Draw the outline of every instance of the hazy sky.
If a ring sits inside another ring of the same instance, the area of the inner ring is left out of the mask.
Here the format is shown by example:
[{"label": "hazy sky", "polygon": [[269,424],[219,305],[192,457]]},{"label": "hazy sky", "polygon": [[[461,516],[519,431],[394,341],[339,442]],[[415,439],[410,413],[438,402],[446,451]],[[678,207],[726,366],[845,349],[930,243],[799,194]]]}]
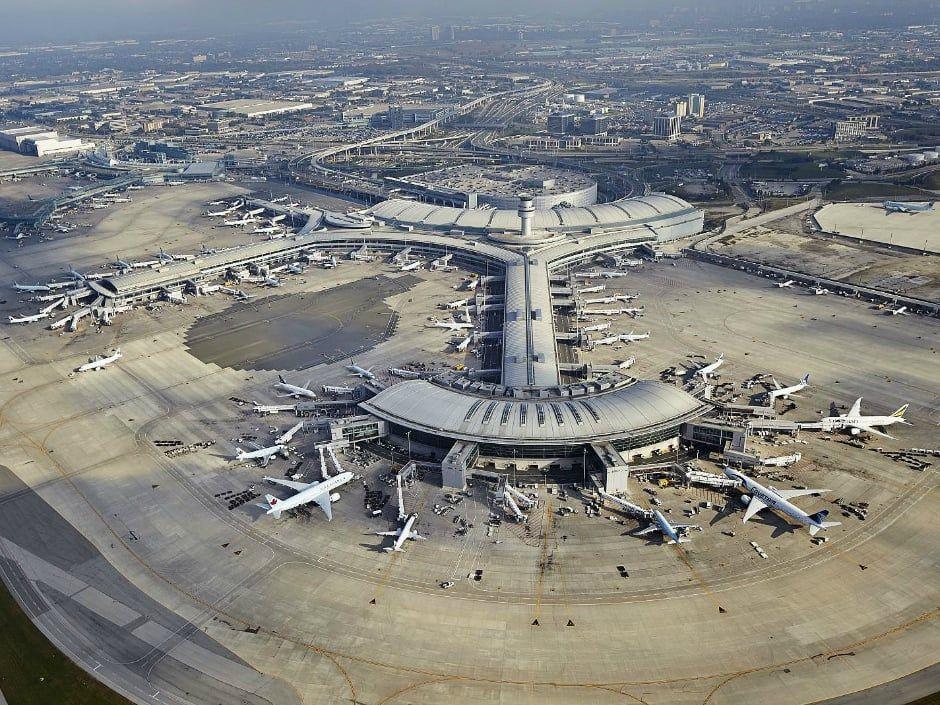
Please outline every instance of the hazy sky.
[{"label": "hazy sky", "polygon": [[688,20],[691,27],[705,15],[716,21],[732,25],[743,17],[751,26],[761,22],[806,23],[809,30],[815,22],[825,26],[895,26],[909,23],[926,24],[940,22],[940,0],[510,0],[320,0],[0,0],[0,43],[15,44],[34,41],[71,41],[133,37],[199,36],[253,32],[258,27],[272,29],[281,22],[304,22],[316,27],[393,16],[426,18],[428,22],[443,21],[471,22],[475,17],[511,14],[538,20],[550,15],[633,21],[645,28],[650,19],[670,17]]}]

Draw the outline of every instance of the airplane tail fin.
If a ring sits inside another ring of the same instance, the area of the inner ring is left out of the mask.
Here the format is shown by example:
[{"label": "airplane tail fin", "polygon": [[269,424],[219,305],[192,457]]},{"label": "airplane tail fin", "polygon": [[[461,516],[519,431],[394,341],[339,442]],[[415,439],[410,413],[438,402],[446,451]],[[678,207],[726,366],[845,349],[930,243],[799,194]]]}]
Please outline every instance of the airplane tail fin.
[{"label": "airplane tail fin", "polygon": [[810,534],[814,536],[821,530],[841,525],[841,522],[830,522],[824,521],[829,514],[828,510],[822,510],[810,516],[810,519],[815,523],[809,527]]},{"label": "airplane tail fin", "polygon": [[235,447],[236,454],[236,458],[240,457],[241,456],[245,453],[245,451],[239,447]]},{"label": "airplane tail fin", "polygon": [[810,374],[808,373],[806,374],[805,374],[801,381],[802,381],[803,384],[808,384],[810,376]]},{"label": "airplane tail fin", "polygon": [[265,503],[257,503],[256,506],[263,509],[268,513],[273,515],[276,519],[280,518],[281,512],[279,509],[275,509],[275,505],[277,504],[277,498],[270,494],[265,494]]},{"label": "airplane tail fin", "polygon": [[901,407],[891,414],[891,417],[896,418],[903,419],[906,412],[910,404],[905,404],[901,406]]},{"label": "airplane tail fin", "polygon": [[286,384],[286,382],[283,376],[284,375],[278,374],[278,378],[280,382]]}]

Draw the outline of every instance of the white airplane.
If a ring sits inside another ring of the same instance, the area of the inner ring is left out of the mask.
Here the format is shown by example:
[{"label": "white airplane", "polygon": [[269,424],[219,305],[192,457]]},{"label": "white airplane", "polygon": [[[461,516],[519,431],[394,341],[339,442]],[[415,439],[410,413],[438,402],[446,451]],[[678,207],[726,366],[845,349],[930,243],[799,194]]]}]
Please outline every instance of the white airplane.
[{"label": "white airplane", "polygon": [[35,293],[51,291],[51,287],[44,285],[31,285],[19,284],[14,281],[13,284],[13,289],[17,291]]},{"label": "white airplane", "polygon": [[657,510],[652,510],[652,520],[649,526],[640,531],[636,532],[634,536],[645,536],[657,532],[662,534],[664,542],[669,545],[686,543],[690,540],[683,535],[686,530],[696,527],[695,525],[687,524],[670,524],[663,514]]},{"label": "white airplane", "polygon": [[804,389],[808,386],[809,372],[797,383],[788,387],[781,387],[775,378],[771,377],[771,380],[775,386],[775,389],[768,392],[768,396],[771,406],[777,398],[789,399],[790,395],[794,394]]},{"label": "white airplane", "polygon": [[747,506],[742,523],[746,522],[762,509],[770,508],[808,527],[810,533],[813,537],[821,530],[841,525],[841,522],[827,522],[828,510],[822,510],[814,514],[810,515],[792,504],[789,500],[797,497],[829,491],[824,489],[797,489],[781,490],[771,487],[765,487],[741,473],[726,467],[724,471],[726,476],[741,483],[741,487],[748,493]]},{"label": "white airplane", "polygon": [[642,315],[645,311],[645,307],[636,307],[634,308],[622,308],[621,312],[635,318]]},{"label": "white airplane", "polygon": [[225,217],[230,215],[236,212],[238,208],[232,207],[226,209],[218,211],[208,211],[204,214],[206,218],[207,217]]},{"label": "white airplane", "polygon": [[261,283],[269,287],[278,287],[282,286],[282,282],[278,279],[273,277],[264,277]]},{"label": "white airplane", "polygon": [[602,345],[611,345],[620,342],[620,338],[617,334],[613,335],[602,338],[592,341],[593,346]]},{"label": "white airplane", "polygon": [[812,293],[817,296],[822,295],[826,295],[830,292],[827,288],[816,286],[811,289]]},{"label": "white airplane", "polygon": [[371,370],[371,368],[366,369],[354,364],[346,365],[346,370],[352,375],[371,380],[377,380],[376,375]]},{"label": "white airplane", "polygon": [[700,376],[704,379],[707,379],[710,374],[718,369],[723,364],[724,360],[723,353],[717,356],[714,362],[703,366],[694,371],[694,376]]},{"label": "white airplane", "polygon": [[821,420],[823,429],[827,431],[840,430],[848,430],[853,436],[865,432],[889,438],[893,437],[875,428],[878,427],[883,428],[898,423],[912,425],[903,418],[909,405],[905,404],[888,416],[863,416],[860,412],[862,398],[858,398],[847,414],[831,417],[826,417]]},{"label": "white airplane", "polygon": [[156,256],[158,261],[162,263],[172,263],[176,261],[175,257],[165,252],[162,246]]},{"label": "white airplane", "polygon": [[629,342],[627,343],[648,339],[650,338],[650,332],[648,331],[642,334],[637,334],[632,331],[628,334],[622,334],[617,337],[623,342]]},{"label": "white airplane", "polygon": [[306,267],[299,263],[291,263],[287,268],[287,272],[294,274],[302,274],[306,272]]},{"label": "white airplane", "polygon": [[453,321],[435,321],[431,324],[424,327],[429,328],[440,328],[449,331],[458,331],[472,329],[473,323]]},{"label": "white airplane", "polygon": [[341,395],[352,394],[354,390],[352,387],[339,385],[323,385],[322,389],[325,394],[336,395]]},{"label": "white airplane", "polygon": [[581,316],[612,316],[621,314],[621,308],[615,309],[585,309],[581,311]]},{"label": "white airplane", "polygon": [[248,444],[254,448],[250,451],[246,451],[236,446],[236,451],[235,460],[239,461],[250,460],[259,460],[262,467],[266,467],[275,456],[280,455],[286,457],[287,451],[286,446],[279,444],[267,447],[262,447],[253,442]]},{"label": "white airplane", "polygon": [[401,552],[403,544],[408,540],[426,540],[426,537],[419,534],[413,529],[418,517],[417,513],[406,514],[404,508],[401,481],[401,476],[397,474],[398,512],[398,516],[399,528],[393,531],[375,532],[376,536],[394,536],[395,540],[392,546],[382,549],[387,552]]},{"label": "white airplane", "polygon": [[257,414],[261,415],[274,414],[284,411],[291,411],[297,408],[293,405],[262,405],[255,402],[252,410]]},{"label": "white airplane", "polygon": [[265,227],[256,227],[252,232],[252,234],[273,234],[278,233],[283,231],[279,226],[267,226]]},{"label": "white airplane", "polygon": [[117,347],[110,356],[99,356],[80,366],[75,371],[80,373],[90,371],[96,371],[102,369],[115,362],[123,357],[121,350]]},{"label": "white airplane", "polygon": [[464,352],[468,348],[474,337],[472,333],[466,337],[455,344],[455,350],[458,352]]},{"label": "white airplane", "polygon": [[245,217],[240,219],[234,220],[227,220],[223,222],[224,225],[232,227],[243,227],[249,224],[256,222],[255,218]]},{"label": "white airplane", "polygon": [[120,254],[111,264],[119,269],[122,273],[130,270],[134,268],[132,264],[125,261],[120,258]]},{"label": "white airplane", "polygon": [[264,212],[265,209],[262,207],[257,208],[249,210],[245,212],[245,217],[253,217],[259,215]]},{"label": "white airplane", "polygon": [[636,362],[636,356],[632,356],[625,360],[621,361],[618,365],[618,369],[628,369],[633,366]]},{"label": "white airplane", "polygon": [[281,221],[285,220],[287,218],[287,214],[281,214],[276,216],[269,218],[269,222],[271,225],[275,225]]},{"label": "white airplane", "polygon": [[598,292],[603,291],[607,288],[605,284],[600,284],[598,285],[581,288],[576,291],[577,294],[584,294]]},{"label": "white airplane", "polygon": [[10,235],[5,236],[5,239],[13,241],[19,241],[25,239],[30,236],[28,233],[17,232],[17,233]]},{"label": "white airplane", "polygon": [[795,280],[789,279],[783,282],[778,282],[774,285],[778,288],[790,288],[796,283]]},{"label": "white airplane", "polygon": [[270,199],[271,204],[272,203],[282,203],[288,200],[288,196],[284,196]]},{"label": "white airplane", "polygon": [[611,327],[611,322],[605,322],[601,323],[582,327],[580,332],[601,332],[609,330]]},{"label": "white airplane", "polygon": [[38,313],[38,314],[19,317],[11,316],[13,315],[8,316],[8,322],[11,324],[22,324],[34,322],[47,318],[50,313]]},{"label": "white airplane", "polygon": [[468,305],[470,299],[462,299],[453,301],[446,304],[446,308],[451,309],[458,309]]},{"label": "white airplane", "polygon": [[404,264],[399,267],[399,271],[404,272],[411,271],[415,271],[423,268],[423,264],[420,260],[417,260]]},{"label": "white airplane", "polygon": [[604,297],[598,297],[594,298],[586,299],[582,302],[586,305],[590,305],[605,304],[614,303],[618,299],[614,296],[606,296]]},{"label": "white airplane", "polygon": [[226,202],[223,200],[214,200],[216,201],[211,201],[206,203],[207,206],[215,206],[224,205]]},{"label": "white airplane", "polygon": [[286,446],[293,438],[304,426],[304,421],[301,420],[289,429],[275,439],[275,444]]},{"label": "white airplane", "polygon": [[287,382],[282,375],[278,375],[279,382],[273,385],[275,390],[284,393],[277,396],[288,396],[296,398],[304,398],[317,399],[316,393],[310,387],[311,379],[303,386],[294,385]]},{"label": "white airplane", "polygon": [[913,213],[924,212],[933,210],[934,202],[924,203],[903,202],[891,201],[884,201],[882,205],[887,215],[894,212],[913,214]]},{"label": "white airplane", "polygon": [[616,301],[624,302],[628,302],[639,298],[639,294],[620,294],[613,297]]},{"label": "white airplane", "polygon": [[284,486],[297,491],[294,495],[286,499],[281,500],[268,493],[265,497],[266,503],[256,505],[266,510],[266,514],[279,518],[282,512],[314,502],[318,504],[324,512],[328,521],[332,521],[332,502],[340,500],[340,494],[332,491],[354,479],[353,473],[345,471],[321,482],[304,483],[265,476],[265,481]]},{"label": "white airplane", "polygon": [[78,272],[70,265],[68,265],[68,276],[77,281],[85,281],[86,276]]},{"label": "white airplane", "polygon": [[906,316],[911,314],[910,313],[905,305],[900,307],[895,309],[888,309],[886,313],[893,316],[900,315]]}]

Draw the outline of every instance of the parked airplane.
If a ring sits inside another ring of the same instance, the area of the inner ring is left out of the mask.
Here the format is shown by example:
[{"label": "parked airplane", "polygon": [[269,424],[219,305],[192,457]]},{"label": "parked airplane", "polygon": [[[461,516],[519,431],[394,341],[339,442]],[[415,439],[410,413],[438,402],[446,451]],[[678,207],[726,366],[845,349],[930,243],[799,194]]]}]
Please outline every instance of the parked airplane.
[{"label": "parked airplane", "polygon": [[371,368],[366,369],[354,364],[346,365],[346,370],[352,375],[371,380],[377,380],[376,375],[371,370]]},{"label": "parked airplane", "polygon": [[230,215],[236,212],[238,208],[232,207],[218,211],[208,211],[205,213],[205,217],[225,217]]},{"label": "parked airplane", "polygon": [[828,510],[822,510],[814,514],[810,515],[792,504],[789,500],[797,497],[829,491],[824,489],[797,489],[781,490],[771,487],[765,487],[742,473],[726,467],[724,471],[725,475],[731,479],[740,482],[743,489],[747,494],[747,507],[742,523],[746,522],[762,509],[770,508],[808,527],[810,534],[814,536],[821,530],[841,525],[841,522],[827,522]]},{"label": "parked airplane", "polygon": [[259,503],[258,506],[266,510],[266,514],[279,518],[282,512],[314,502],[319,505],[324,512],[328,521],[332,521],[332,502],[340,500],[340,494],[332,491],[355,479],[353,473],[345,471],[321,482],[306,483],[265,476],[265,481],[284,486],[297,491],[294,495],[286,499],[281,500],[268,493],[265,497],[266,503]]},{"label": "parked airplane", "polygon": [[611,327],[611,322],[606,322],[602,323],[596,324],[582,327],[580,329],[581,332],[601,332],[609,330]]},{"label": "parked airplane", "polygon": [[354,390],[352,387],[339,385],[323,385],[322,389],[324,393],[332,395],[343,395],[352,394]]},{"label": "parked airplane", "polygon": [[641,316],[645,312],[645,307],[639,307],[637,308],[622,308],[621,311],[623,313],[629,315],[634,318]]},{"label": "parked airplane", "polygon": [[924,212],[933,210],[934,202],[924,203],[889,201],[884,201],[882,205],[885,211],[886,215],[895,212],[913,214],[913,213]]},{"label": "parked airplane", "polygon": [[403,496],[401,482],[401,476],[397,474],[398,514],[398,518],[399,528],[393,531],[375,532],[377,536],[391,536],[395,537],[393,545],[382,549],[387,552],[398,552],[402,551],[402,547],[407,540],[426,540],[426,537],[419,534],[413,529],[418,517],[417,513],[406,514],[404,508]]},{"label": "parked airplane", "polygon": [[781,283],[780,281],[774,285],[778,288],[790,288],[796,283],[795,280],[789,279]]},{"label": "parked airplane", "polygon": [[632,331],[628,334],[621,334],[619,337],[620,340],[624,342],[634,342],[651,338],[650,337],[650,332],[648,331],[642,334],[637,334]]},{"label": "parked airplane", "polygon": [[252,234],[273,234],[282,232],[281,228],[277,226],[269,226],[265,227],[256,228],[252,232]]},{"label": "parked airplane", "polygon": [[830,293],[828,289],[820,286],[815,286],[811,290],[814,295],[826,295]]},{"label": "parked airplane", "polygon": [[724,363],[723,353],[717,356],[714,362],[703,366],[694,371],[694,376],[700,376],[704,379],[707,379],[710,374],[718,369]]},{"label": "parked airplane", "polygon": [[265,209],[262,207],[257,208],[249,210],[245,212],[245,217],[253,217],[259,215],[264,212]]},{"label": "parked airplane", "polygon": [[837,416],[824,417],[821,421],[822,427],[825,431],[842,430],[848,430],[853,436],[865,432],[884,437],[894,438],[888,434],[875,429],[878,427],[883,428],[898,423],[912,425],[903,418],[909,405],[905,404],[888,416],[863,416],[860,412],[862,398],[858,398],[854,403],[848,413]]},{"label": "parked airplane", "polygon": [[14,281],[13,286],[14,290],[24,292],[36,293],[41,292],[47,292],[51,291],[51,287],[44,285],[23,285],[19,284]]},{"label": "parked airplane", "polygon": [[311,379],[303,386],[299,386],[288,383],[282,375],[278,375],[279,382],[273,385],[275,390],[284,393],[277,396],[288,396],[296,398],[306,398],[315,399],[318,397],[310,387]]},{"label": "parked airplane", "polygon": [[775,389],[768,392],[768,396],[771,406],[777,398],[789,399],[790,395],[794,394],[802,390],[808,386],[809,372],[797,383],[788,387],[781,387],[775,378],[771,377],[771,381],[775,385]]},{"label": "parked airplane", "polygon": [[462,299],[453,301],[446,304],[446,308],[451,309],[458,309],[468,305],[470,299]]},{"label": "parked airplane", "polygon": [[108,356],[99,356],[80,366],[75,370],[78,372],[96,371],[104,368],[122,358],[122,353],[119,347]]},{"label": "parked airplane", "polygon": [[467,336],[455,344],[455,350],[458,352],[464,352],[468,348],[474,337],[473,334]]},{"label": "parked airplane", "polygon": [[420,270],[423,266],[423,262],[416,260],[408,263],[403,264],[399,267],[399,271],[403,272]]},{"label": "parked airplane", "polygon": [[224,225],[232,227],[243,227],[249,224],[256,222],[256,219],[248,217],[244,217],[236,220],[227,220],[223,222]]},{"label": "parked airplane", "polygon": [[910,315],[910,313],[905,305],[900,307],[895,309],[888,309],[886,313],[889,315]]},{"label": "parked airplane", "polygon": [[86,276],[78,272],[70,265],[68,265],[68,275],[73,279],[79,281],[85,281]]},{"label": "parked airplane", "polygon": [[439,321],[435,320],[432,324],[426,325],[427,328],[440,328],[449,331],[456,331],[472,329],[473,323],[453,321]]},{"label": "parked airplane", "polygon": [[271,225],[275,225],[281,221],[285,220],[288,216],[285,214],[280,214],[269,218],[269,222]]},{"label": "parked airplane", "polygon": [[661,534],[665,543],[670,545],[686,543],[690,540],[684,536],[684,532],[691,528],[695,528],[695,525],[687,524],[671,524],[659,510],[652,510],[652,520],[649,526],[640,531],[636,532],[634,536],[645,536],[657,532]]},{"label": "parked airplane", "polygon": [[640,294],[620,294],[614,296],[614,299],[621,302],[626,302],[638,299]]},{"label": "parked airplane", "polygon": [[29,323],[44,319],[48,317],[49,313],[38,313],[38,314],[19,317],[11,316],[13,315],[8,316],[8,320],[10,324],[14,324]]},{"label": "parked airplane", "polygon": [[254,449],[248,452],[236,446],[236,451],[235,460],[239,461],[250,460],[259,460],[262,467],[266,467],[270,463],[271,459],[278,455],[286,456],[287,450],[286,446],[279,444],[267,447],[263,447],[250,441],[249,445]]}]

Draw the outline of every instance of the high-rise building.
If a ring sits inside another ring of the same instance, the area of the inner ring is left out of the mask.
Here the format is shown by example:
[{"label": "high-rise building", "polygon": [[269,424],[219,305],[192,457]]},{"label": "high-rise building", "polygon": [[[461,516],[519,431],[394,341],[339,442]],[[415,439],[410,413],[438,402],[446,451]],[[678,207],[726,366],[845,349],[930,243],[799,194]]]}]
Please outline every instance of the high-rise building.
[{"label": "high-rise building", "polygon": [[581,133],[585,135],[599,135],[606,134],[608,127],[608,118],[604,116],[589,116],[581,120]]},{"label": "high-rise building", "polygon": [[432,42],[438,42],[440,39],[440,35],[441,29],[439,25],[434,25],[430,27],[430,38]]},{"label": "high-rise building", "polygon": [[705,96],[701,94],[690,94],[688,101],[688,115],[703,119],[705,112]]},{"label": "high-rise building", "polygon": [[870,115],[860,115],[847,117],[849,122],[862,124],[866,130],[877,130],[879,126],[879,115],[868,114]]},{"label": "high-rise building", "polygon": [[657,136],[670,140],[674,140],[678,138],[681,132],[681,117],[672,115],[668,116],[658,116],[653,119],[653,133]]},{"label": "high-rise building", "polygon": [[571,113],[551,113],[547,119],[547,127],[548,131],[554,134],[567,134],[573,132],[575,125],[575,115]]},{"label": "high-rise building", "polygon": [[853,120],[848,120],[833,121],[833,140],[838,142],[845,141],[851,141],[858,138],[864,137],[867,132],[865,122],[860,120]]},{"label": "high-rise building", "polygon": [[677,117],[685,117],[688,113],[688,103],[684,100],[680,100],[673,104],[673,114]]},{"label": "high-rise building", "polygon": [[449,25],[447,28],[447,40],[454,43],[456,36],[456,31],[454,25]]}]

